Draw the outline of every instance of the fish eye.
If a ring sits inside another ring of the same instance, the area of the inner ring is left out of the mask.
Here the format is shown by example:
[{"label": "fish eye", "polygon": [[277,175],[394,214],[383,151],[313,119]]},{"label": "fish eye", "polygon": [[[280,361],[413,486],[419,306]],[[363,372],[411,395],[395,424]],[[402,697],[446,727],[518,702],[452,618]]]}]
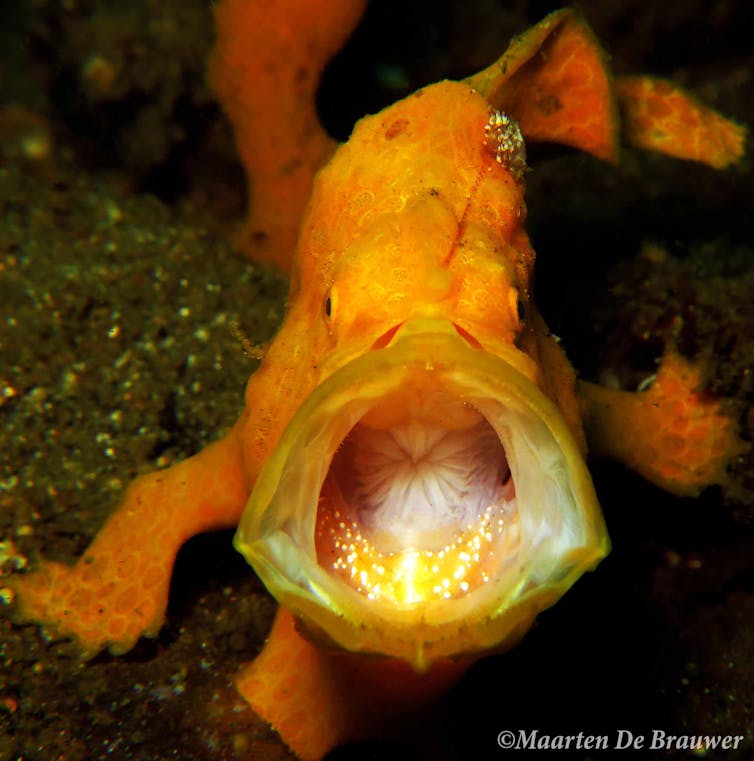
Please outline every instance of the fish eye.
[{"label": "fish eye", "polygon": [[520,326],[525,325],[527,314],[527,299],[524,297],[527,295],[525,291],[521,292],[518,288],[511,287],[508,293],[508,306],[511,316],[511,320],[515,316]]},{"label": "fish eye", "polygon": [[326,296],[323,305],[323,311],[326,321],[331,322],[334,317],[337,305],[337,295],[335,286],[332,286]]}]

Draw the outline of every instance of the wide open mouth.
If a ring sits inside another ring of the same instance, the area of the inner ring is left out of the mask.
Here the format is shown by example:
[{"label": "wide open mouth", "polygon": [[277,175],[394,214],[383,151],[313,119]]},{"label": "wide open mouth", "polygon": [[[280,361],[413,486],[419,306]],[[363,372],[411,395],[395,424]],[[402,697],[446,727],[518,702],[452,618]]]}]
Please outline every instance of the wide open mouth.
[{"label": "wide open mouth", "polygon": [[353,427],[335,453],[320,494],[315,535],[318,562],[367,598],[400,605],[459,598],[487,583],[500,570],[500,564],[517,556],[519,537],[515,485],[502,442],[493,428],[475,408],[441,390],[422,396],[419,390],[407,387],[377,402]]},{"label": "wide open mouth", "polygon": [[245,555],[275,597],[314,630],[348,650],[398,656],[422,670],[437,658],[488,649],[521,636],[538,612],[558,599],[584,571],[594,566],[608,551],[607,534],[584,462],[557,408],[516,367],[521,358],[514,347],[503,357],[470,347],[456,332],[439,329],[435,332],[399,334],[393,343],[349,362],[316,388],[290,422],[278,446],[258,478],[236,534],[236,547]]}]

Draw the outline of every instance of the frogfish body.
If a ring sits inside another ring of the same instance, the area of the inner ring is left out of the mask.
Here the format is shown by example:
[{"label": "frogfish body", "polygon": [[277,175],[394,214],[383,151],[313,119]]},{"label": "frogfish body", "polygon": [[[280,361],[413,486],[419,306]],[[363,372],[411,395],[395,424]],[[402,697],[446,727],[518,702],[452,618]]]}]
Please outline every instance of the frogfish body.
[{"label": "frogfish body", "polygon": [[583,434],[578,417],[574,377],[563,361],[547,362],[560,351],[547,334],[530,295],[533,255],[524,227],[523,144],[517,125],[490,107],[488,101],[465,83],[444,82],[424,89],[379,114],[362,120],[317,178],[299,245],[297,282],[283,334],[288,330],[317,345],[314,389],[294,415],[254,486],[235,543],[283,605],[342,648],[402,658],[422,672],[439,658],[486,650],[521,634],[540,610],[550,605],[608,550],[607,534],[583,458]]}]

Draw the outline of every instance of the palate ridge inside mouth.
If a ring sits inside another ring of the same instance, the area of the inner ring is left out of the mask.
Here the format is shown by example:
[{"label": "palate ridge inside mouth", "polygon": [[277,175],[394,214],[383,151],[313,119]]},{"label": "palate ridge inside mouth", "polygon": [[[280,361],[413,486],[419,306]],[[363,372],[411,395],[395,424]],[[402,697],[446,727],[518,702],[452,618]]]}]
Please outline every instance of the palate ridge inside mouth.
[{"label": "palate ridge inside mouth", "polygon": [[435,394],[430,408],[424,403],[398,411],[395,399],[374,407],[349,433],[334,456],[320,496],[316,533],[317,552],[319,563],[368,598],[404,603],[461,597],[491,579],[504,553],[516,545],[518,534],[515,487],[502,443],[490,424],[473,408],[460,408],[458,401]]}]

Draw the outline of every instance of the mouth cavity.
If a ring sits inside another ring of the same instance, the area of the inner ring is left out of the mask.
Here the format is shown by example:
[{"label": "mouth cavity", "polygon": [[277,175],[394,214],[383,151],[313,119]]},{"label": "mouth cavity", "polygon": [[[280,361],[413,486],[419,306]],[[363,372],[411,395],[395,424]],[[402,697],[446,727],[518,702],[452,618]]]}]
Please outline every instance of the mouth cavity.
[{"label": "mouth cavity", "polygon": [[425,396],[403,391],[380,401],[351,429],[334,456],[321,491],[317,511],[315,538],[318,563],[368,599],[402,604],[457,599],[489,582],[499,569],[500,558],[515,557],[519,536],[515,484],[503,445],[491,425],[477,410],[441,391]]},{"label": "mouth cavity", "polygon": [[259,475],[239,525],[234,545],[249,561],[272,594],[305,624],[307,631],[346,650],[378,653],[406,660],[421,672],[439,658],[481,651],[517,640],[540,611],[554,603],[585,571],[590,569],[608,552],[609,540],[583,458],[558,408],[529,379],[530,360],[513,347],[498,347],[496,355],[473,347],[452,323],[404,326],[386,346],[349,361],[320,384],[297,410]]}]

